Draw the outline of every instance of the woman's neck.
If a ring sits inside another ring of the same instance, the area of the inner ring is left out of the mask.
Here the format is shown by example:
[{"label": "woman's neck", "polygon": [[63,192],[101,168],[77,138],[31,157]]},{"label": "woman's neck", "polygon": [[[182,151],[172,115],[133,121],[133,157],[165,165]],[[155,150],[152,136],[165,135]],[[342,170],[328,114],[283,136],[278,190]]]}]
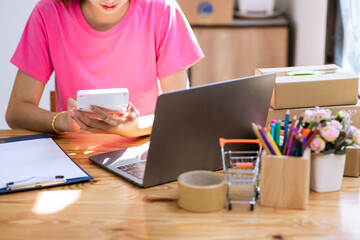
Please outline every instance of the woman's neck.
[{"label": "woman's neck", "polygon": [[105,14],[100,11],[93,4],[87,0],[80,0],[80,7],[83,15],[86,20],[91,27],[98,31],[105,31],[110,29],[120,22],[120,21],[125,15],[129,7],[130,1],[126,1],[126,3],[116,12],[112,14]]}]

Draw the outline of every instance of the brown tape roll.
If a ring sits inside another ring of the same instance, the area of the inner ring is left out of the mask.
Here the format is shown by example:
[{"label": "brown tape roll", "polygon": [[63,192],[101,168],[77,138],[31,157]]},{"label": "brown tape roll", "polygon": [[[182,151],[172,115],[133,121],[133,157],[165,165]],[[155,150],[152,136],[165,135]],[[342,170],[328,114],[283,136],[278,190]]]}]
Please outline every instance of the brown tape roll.
[{"label": "brown tape roll", "polygon": [[221,174],[209,171],[191,171],[181,174],[178,178],[178,205],[183,209],[195,212],[211,212],[219,210],[225,207],[226,199],[226,182],[224,178]]}]

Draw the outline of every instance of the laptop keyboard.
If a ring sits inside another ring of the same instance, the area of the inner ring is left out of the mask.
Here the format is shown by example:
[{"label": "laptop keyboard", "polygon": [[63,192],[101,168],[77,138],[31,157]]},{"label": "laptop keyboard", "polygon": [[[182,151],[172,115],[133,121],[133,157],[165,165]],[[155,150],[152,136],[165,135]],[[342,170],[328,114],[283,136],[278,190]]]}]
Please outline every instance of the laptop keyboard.
[{"label": "laptop keyboard", "polygon": [[136,162],[128,164],[118,167],[117,168],[140,180],[142,180],[144,176],[145,167],[146,163],[146,161],[138,161],[140,162]]}]

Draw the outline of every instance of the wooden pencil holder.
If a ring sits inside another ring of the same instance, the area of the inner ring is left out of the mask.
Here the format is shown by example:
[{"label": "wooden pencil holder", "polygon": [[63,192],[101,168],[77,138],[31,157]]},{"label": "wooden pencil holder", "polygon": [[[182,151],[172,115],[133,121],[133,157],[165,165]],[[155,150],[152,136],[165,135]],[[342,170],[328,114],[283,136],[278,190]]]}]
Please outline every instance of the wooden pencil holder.
[{"label": "wooden pencil holder", "polygon": [[308,203],[310,187],[309,189],[310,181],[310,151],[308,148],[301,157],[268,155],[265,150],[262,154],[261,161],[260,187],[261,193],[261,205],[265,206],[294,209],[306,209]]}]

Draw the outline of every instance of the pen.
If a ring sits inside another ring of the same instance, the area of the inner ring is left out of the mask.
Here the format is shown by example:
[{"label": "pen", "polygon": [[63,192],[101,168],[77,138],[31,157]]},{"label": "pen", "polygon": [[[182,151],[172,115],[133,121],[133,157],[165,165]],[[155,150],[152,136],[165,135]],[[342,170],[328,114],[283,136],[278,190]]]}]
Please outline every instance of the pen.
[{"label": "pen", "polygon": [[31,177],[31,178],[15,182],[10,182],[6,184],[7,188],[7,190],[16,190],[21,189],[32,188],[48,186],[64,183],[66,182],[66,179],[64,179],[64,176],[60,176],[59,174],[59,176],[44,178],[35,177]]},{"label": "pen", "polygon": [[270,131],[272,138],[275,139],[275,135],[276,121],[274,120],[273,119],[270,125],[271,126]]},{"label": "pen", "polygon": [[287,140],[288,127],[290,114],[290,110],[288,109],[287,109],[285,117],[284,128],[284,136],[282,150],[284,149],[286,140]]},{"label": "pen", "polygon": [[274,137],[275,142],[279,148],[280,146],[280,135],[281,125],[281,121],[277,121],[276,123],[275,130],[275,139]]}]

